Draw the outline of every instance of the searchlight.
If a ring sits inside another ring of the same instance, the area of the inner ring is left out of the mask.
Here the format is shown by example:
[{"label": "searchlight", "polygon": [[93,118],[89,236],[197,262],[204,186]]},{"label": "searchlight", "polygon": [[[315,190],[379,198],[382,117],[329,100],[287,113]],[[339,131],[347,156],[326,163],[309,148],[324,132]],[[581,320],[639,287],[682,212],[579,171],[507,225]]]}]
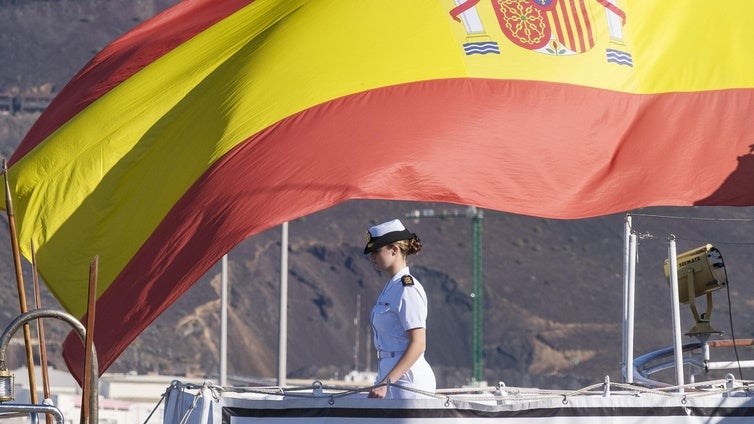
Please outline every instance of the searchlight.
[{"label": "searchlight", "polygon": [[[684,304],[688,304],[696,321],[694,327],[686,334],[690,336],[702,336],[712,334],[722,334],[721,332],[713,329],[710,324],[710,319],[713,307],[712,293],[727,285],[727,275],[721,253],[712,244],[707,244],[677,255],[679,301]],[[700,315],[695,304],[695,299],[706,294],[706,312]],[[670,269],[669,260],[665,259],[664,264],[665,276],[670,282]]]}]

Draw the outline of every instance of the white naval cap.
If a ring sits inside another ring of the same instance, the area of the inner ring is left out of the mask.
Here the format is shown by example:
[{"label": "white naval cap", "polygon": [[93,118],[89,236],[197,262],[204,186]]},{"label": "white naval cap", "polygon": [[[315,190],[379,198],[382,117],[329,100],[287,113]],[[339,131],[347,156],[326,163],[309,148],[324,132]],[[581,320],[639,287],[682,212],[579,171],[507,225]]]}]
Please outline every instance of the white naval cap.
[{"label": "white naval cap", "polygon": [[364,250],[364,254],[367,254],[392,243],[397,241],[410,239],[416,236],[405,228],[405,227],[399,219],[394,219],[371,227],[368,231],[368,239]]}]

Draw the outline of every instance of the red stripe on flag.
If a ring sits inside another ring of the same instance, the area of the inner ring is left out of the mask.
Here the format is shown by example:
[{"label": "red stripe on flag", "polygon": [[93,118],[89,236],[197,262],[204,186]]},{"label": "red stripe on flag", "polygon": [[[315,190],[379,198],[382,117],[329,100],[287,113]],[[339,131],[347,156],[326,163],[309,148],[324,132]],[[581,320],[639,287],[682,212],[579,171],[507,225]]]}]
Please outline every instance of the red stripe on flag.
[{"label": "red stripe on flag", "polygon": [[[100,369],[103,373],[136,336],[226,253],[245,238],[281,223],[334,205],[349,199],[394,199],[457,203],[542,217],[577,218],[609,214],[652,205],[753,205],[754,193],[750,184],[726,184],[734,181],[754,181],[754,157],[749,146],[754,127],[746,106],[754,104],[753,89],[639,95],[547,82],[473,79],[445,79],[386,87],[338,99],[301,112],[258,133],[214,164],[174,207],[144,245],[98,301],[95,333]],[[80,380],[84,352],[78,335],[69,335],[64,344],[64,356],[72,373]],[[714,149],[716,166],[707,166],[710,149]],[[731,125],[708,125],[725,121]]]},{"label": "red stripe on flag", "polygon": [[557,40],[558,40],[565,45],[566,43],[563,41],[565,38],[563,31],[564,26],[560,16],[558,13],[557,9],[553,9],[550,13],[551,18],[553,22],[553,26],[555,27],[555,32]]},{"label": "red stripe on flag", "polygon": [[583,0],[579,0],[580,8],[580,14],[581,20],[584,24],[579,25],[580,42],[582,43],[582,51],[587,51],[591,49],[594,45],[594,38],[591,25],[590,17],[584,1]]},{"label": "red stripe on flag", "polygon": [[566,0],[559,0],[559,6],[561,18],[561,23],[566,31],[566,37],[561,40],[568,48],[575,51],[575,46],[576,44],[570,17],[569,11],[567,7]]},{"label": "red stripe on flag", "polygon": [[245,6],[254,0],[195,0],[181,2],[138,26],[105,48],[82,69],[73,78],[55,97],[45,112],[44,119],[36,122],[32,127],[9,161],[9,167],[17,161],[61,126],[105,93],[179,45]]},{"label": "red stripe on flag", "polygon": [[559,41],[569,49],[579,53],[587,51],[594,46],[594,38],[593,31],[587,9],[583,0],[560,0],[557,5],[550,13],[551,20],[555,29],[555,33]]}]

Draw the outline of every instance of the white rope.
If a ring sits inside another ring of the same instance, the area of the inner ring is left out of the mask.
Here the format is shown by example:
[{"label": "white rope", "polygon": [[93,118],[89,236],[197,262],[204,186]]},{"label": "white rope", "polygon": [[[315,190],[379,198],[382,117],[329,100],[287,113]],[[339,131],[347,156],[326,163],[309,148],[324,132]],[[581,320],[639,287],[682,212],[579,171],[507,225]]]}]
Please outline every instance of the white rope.
[{"label": "white rope", "polygon": [[[194,409],[196,409],[198,402],[202,395],[202,393],[199,389],[194,397],[191,405],[182,418],[180,422],[180,424],[186,424],[190,415]],[[200,386],[190,385],[193,386],[192,389]],[[181,389],[185,388],[189,388],[185,386]]]}]

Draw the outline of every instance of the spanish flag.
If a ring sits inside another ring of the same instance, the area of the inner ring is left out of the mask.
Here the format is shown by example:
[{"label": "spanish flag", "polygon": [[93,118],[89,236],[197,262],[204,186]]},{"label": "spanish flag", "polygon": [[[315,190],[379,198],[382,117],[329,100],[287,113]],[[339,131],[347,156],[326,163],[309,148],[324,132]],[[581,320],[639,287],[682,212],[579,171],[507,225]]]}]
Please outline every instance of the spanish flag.
[{"label": "spanish flag", "polygon": [[[69,313],[84,318],[89,262],[98,254],[100,265],[95,342],[103,372],[130,342],[230,249],[252,234],[351,199],[394,199],[456,203],[535,216],[572,219],[614,213],[652,205],[754,205],[754,56],[749,45],[754,39],[754,1],[648,0],[186,0],[131,30],[96,55],[57,96],[12,155],[8,172],[21,246],[37,245],[36,260],[43,279]],[[80,379],[84,349],[77,335],[68,337],[63,350],[71,371]]]}]

